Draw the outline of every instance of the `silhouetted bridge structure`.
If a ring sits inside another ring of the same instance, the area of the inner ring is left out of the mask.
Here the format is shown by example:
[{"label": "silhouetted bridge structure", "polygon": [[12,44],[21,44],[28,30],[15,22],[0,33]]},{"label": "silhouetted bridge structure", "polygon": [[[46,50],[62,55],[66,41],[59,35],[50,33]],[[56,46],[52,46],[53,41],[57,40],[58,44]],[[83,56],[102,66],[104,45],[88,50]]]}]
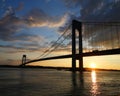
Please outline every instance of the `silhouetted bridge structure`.
[{"label": "silhouetted bridge structure", "polygon": [[[81,22],[74,20],[72,22],[72,54],[65,55],[59,56],[50,57],[37,59],[31,60],[26,62],[26,55],[23,55],[22,62],[21,66],[25,66],[27,64],[35,62],[48,60],[57,59],[72,58],[72,71],[75,72],[76,68],[76,60],[79,60],[79,66],[81,73],[83,70],[83,57],[92,56],[110,55],[120,54],[120,23],[118,22]],[[79,42],[77,45],[76,41],[76,37],[77,38]],[[76,47],[78,44],[78,53],[75,51],[77,50]],[[76,33],[76,29],[78,32],[77,31],[78,35],[77,37]]]}]

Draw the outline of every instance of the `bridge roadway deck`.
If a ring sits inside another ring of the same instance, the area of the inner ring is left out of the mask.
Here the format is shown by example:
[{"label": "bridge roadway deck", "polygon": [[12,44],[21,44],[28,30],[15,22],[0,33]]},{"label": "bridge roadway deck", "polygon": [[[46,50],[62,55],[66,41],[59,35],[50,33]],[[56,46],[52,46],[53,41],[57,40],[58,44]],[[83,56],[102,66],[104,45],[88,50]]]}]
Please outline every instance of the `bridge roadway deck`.
[{"label": "bridge roadway deck", "polygon": [[[85,57],[90,56],[96,56],[107,55],[111,55],[120,54],[120,48],[118,49],[112,49],[108,50],[96,51],[98,50],[91,52],[82,53],[81,56]],[[58,59],[71,58],[72,58],[72,54],[67,54],[69,55],[64,55],[60,56],[50,57],[38,59],[32,60],[25,63],[25,65],[29,63],[31,63],[41,61],[49,60]],[[80,54],[76,54],[76,59],[79,59]]]}]

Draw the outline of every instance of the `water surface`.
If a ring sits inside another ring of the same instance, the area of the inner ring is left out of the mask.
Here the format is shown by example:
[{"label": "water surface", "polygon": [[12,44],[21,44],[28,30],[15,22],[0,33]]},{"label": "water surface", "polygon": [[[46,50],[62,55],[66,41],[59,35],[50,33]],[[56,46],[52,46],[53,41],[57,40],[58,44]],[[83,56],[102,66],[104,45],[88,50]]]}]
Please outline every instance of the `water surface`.
[{"label": "water surface", "polygon": [[84,72],[81,75],[79,72],[73,73],[69,71],[60,71],[53,69],[34,69],[36,68],[31,69],[7,68],[0,68],[0,96],[120,96],[120,72],[115,71],[100,71]]}]

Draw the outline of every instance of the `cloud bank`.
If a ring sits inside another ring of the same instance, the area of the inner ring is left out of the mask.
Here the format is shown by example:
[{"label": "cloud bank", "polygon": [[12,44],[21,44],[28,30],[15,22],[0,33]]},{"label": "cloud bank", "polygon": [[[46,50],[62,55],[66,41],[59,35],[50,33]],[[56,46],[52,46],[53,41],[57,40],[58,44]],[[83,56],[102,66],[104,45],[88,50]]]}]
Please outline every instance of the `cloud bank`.
[{"label": "cloud bank", "polygon": [[0,39],[3,40],[8,40],[12,37],[14,37],[14,34],[18,33],[16,32],[20,32],[20,30],[24,28],[35,27],[44,27],[44,26],[52,28],[59,27],[65,24],[67,17],[67,15],[61,16],[63,17],[59,17],[55,16],[55,17],[50,16],[43,11],[44,10],[38,9],[33,9],[24,16],[20,18],[20,17],[15,16],[15,14],[12,8],[10,7],[9,7],[5,14],[5,15],[0,21],[0,34],[1,38]]},{"label": "cloud bank", "polygon": [[119,20],[120,22],[120,17],[119,19],[120,15],[119,11],[120,9],[120,0],[91,0],[93,1],[89,0],[62,0],[64,1],[66,6],[69,7],[73,7],[80,6],[80,20],[85,21],[117,21]]}]

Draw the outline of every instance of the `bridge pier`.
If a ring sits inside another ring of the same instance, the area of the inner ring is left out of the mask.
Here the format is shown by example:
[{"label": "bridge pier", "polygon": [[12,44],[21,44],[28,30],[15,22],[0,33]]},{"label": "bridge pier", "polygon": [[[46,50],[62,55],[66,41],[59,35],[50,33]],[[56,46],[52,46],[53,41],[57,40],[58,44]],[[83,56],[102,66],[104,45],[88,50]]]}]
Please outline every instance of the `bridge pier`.
[{"label": "bridge pier", "polygon": [[79,60],[78,58],[79,62],[79,68],[81,73],[83,70],[83,61],[82,48],[82,23],[75,20],[73,20],[72,23],[72,71],[75,72],[76,70],[76,59],[77,61],[76,54],[76,28],[79,32]]}]

